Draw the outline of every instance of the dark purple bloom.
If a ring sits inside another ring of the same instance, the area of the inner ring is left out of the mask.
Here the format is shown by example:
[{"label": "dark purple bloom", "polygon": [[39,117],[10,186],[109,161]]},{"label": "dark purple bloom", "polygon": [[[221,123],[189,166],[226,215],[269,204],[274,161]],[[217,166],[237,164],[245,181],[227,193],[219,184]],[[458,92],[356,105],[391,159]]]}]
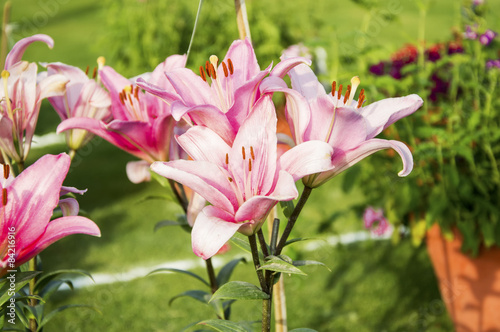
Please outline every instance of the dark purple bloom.
[{"label": "dark purple bloom", "polygon": [[373,74],[379,76],[380,76],[384,75],[385,71],[386,62],[382,61],[377,64],[370,66],[369,71]]},{"label": "dark purple bloom", "polygon": [[486,46],[490,44],[497,35],[497,33],[490,29],[488,29],[479,37],[480,43]]},{"label": "dark purple bloom", "polygon": [[464,38],[467,39],[473,40],[477,39],[478,36],[476,31],[476,27],[473,28],[469,25],[466,26],[466,30],[464,33]]}]

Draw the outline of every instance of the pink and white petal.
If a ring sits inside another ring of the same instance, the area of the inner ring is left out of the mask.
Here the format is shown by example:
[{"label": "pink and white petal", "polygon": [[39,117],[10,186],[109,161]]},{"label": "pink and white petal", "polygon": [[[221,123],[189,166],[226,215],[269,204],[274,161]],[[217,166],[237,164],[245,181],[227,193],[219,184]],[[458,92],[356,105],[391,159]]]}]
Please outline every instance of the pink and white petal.
[{"label": "pink and white petal", "polygon": [[7,204],[5,207],[5,219],[12,221],[17,233],[16,243],[21,248],[34,242],[44,233],[46,226],[52,215],[54,208],[58,205],[61,186],[70,166],[70,159],[68,155],[64,154],[58,155],[46,155],[42,157],[32,165],[27,168],[16,177],[7,190]]},{"label": "pink and white petal", "polygon": [[233,80],[236,88],[242,85],[247,81],[251,79],[260,72],[260,68],[258,64],[256,56],[251,43],[249,39],[245,37],[245,40],[237,40],[233,42],[228,51],[224,59],[227,63],[227,59],[231,59],[233,64],[234,68]]},{"label": "pink and white petal", "polygon": [[176,138],[179,144],[190,157],[194,160],[203,160],[211,162],[225,168],[226,156],[230,151],[230,146],[217,134],[209,128],[201,126],[196,126],[191,128],[184,134]]},{"label": "pink and white petal", "polygon": [[155,142],[154,144],[157,154],[158,161],[168,161],[170,156],[170,150],[172,141],[173,141],[176,123],[172,116],[167,114],[163,114],[154,120],[153,125],[152,132],[153,138]]},{"label": "pink and white petal", "polygon": [[38,83],[37,90],[37,101],[41,100],[45,98],[57,96],[64,94],[66,85],[69,81],[69,79],[62,75],[56,74],[58,75],[52,75],[48,76],[44,79]]},{"label": "pink and white petal", "polygon": [[205,105],[201,106],[195,106],[189,110],[189,115],[192,120],[195,124],[207,127],[211,129],[221,137],[226,143],[230,145],[235,138],[235,132],[227,117],[216,108],[209,105]]},{"label": "pink and white petal", "polygon": [[18,258],[20,260],[15,262],[21,264],[22,264],[38,254],[51,244],[69,235],[76,234],[85,234],[93,236],[100,237],[101,233],[99,227],[91,220],[87,218],[79,216],[69,216],[67,217],[62,217],[49,222],[42,236],[32,243],[32,245],[24,248],[20,251]]},{"label": "pink and white petal", "polygon": [[267,72],[263,71],[239,87],[234,91],[226,91],[234,101],[228,110],[226,115],[235,131],[239,131],[238,130],[250,112],[252,107],[259,96],[259,85],[267,74]]},{"label": "pink and white petal", "polygon": [[332,161],[333,148],[328,144],[322,141],[308,141],[298,145],[287,151],[279,158],[279,165],[280,169],[285,171],[292,175],[294,181],[296,181],[307,175],[328,171],[334,168],[335,166]]},{"label": "pink and white petal", "polygon": [[170,90],[170,87],[173,90],[165,75],[165,72],[169,72],[177,68],[181,68],[185,67],[187,57],[184,55],[179,55],[175,54],[168,57],[154,69],[149,80],[147,80],[151,83],[156,84],[160,84],[166,90]]},{"label": "pink and white petal", "polygon": [[311,101],[321,96],[326,95],[326,92],[322,84],[318,80],[316,75],[309,66],[304,64],[300,64],[291,69],[288,73],[291,79],[292,88],[300,93],[307,101]]},{"label": "pink and white petal", "polygon": [[361,109],[360,112],[367,121],[367,139],[373,138],[394,122],[415,112],[423,103],[422,98],[415,94],[403,97],[384,99],[366,106]]},{"label": "pink and white petal", "polygon": [[[136,84],[143,89],[148,93],[155,96],[163,101],[168,105],[172,105],[172,103],[180,98],[178,94],[174,90],[169,81],[167,80],[161,87],[155,84],[148,82],[142,78],[138,78],[136,81]],[[163,85],[167,85],[171,87],[171,89],[166,89]]]},{"label": "pink and white petal", "polygon": [[263,94],[275,92],[284,92],[286,99],[286,117],[294,139],[297,144],[303,142],[305,133],[306,133],[311,117],[311,110],[309,104],[301,94],[294,90],[289,88],[283,80],[277,77],[267,77],[262,83],[260,87],[261,91]]},{"label": "pink and white petal", "polygon": [[180,96],[182,101],[188,106],[208,104],[214,105],[216,104],[210,87],[207,82],[190,70],[186,68],[179,68],[166,73],[165,74],[172,85],[176,93]]},{"label": "pink and white petal", "polygon": [[288,74],[290,70],[291,70],[301,65],[308,67],[310,66],[312,61],[309,59],[302,57],[298,57],[284,58],[282,57],[281,61],[274,67],[270,74],[270,76],[274,76],[282,78],[284,78],[286,74]]},{"label": "pink and white petal", "polygon": [[361,160],[378,151],[383,149],[392,148],[400,155],[403,162],[403,169],[397,174],[402,177],[407,176],[413,168],[413,157],[408,147],[404,143],[393,140],[371,139],[364,142],[354,149],[344,152],[339,151],[338,155],[336,150],[331,161],[337,166],[334,170],[334,175],[338,174],[344,170],[352,166]]},{"label": "pink and white petal", "polygon": [[197,193],[193,191],[191,197],[190,197],[186,215],[188,223],[192,228],[197,218],[197,217],[203,208],[206,206],[207,202],[204,198]]},{"label": "pink and white petal", "polygon": [[[335,117],[333,125],[333,129],[329,138],[328,142],[333,146],[335,150],[339,149],[343,151],[351,150],[356,147],[367,139],[367,126],[366,119],[359,113],[351,108],[341,107],[336,109]],[[326,136],[319,139],[325,140],[331,120],[323,124],[323,128],[322,133]],[[321,125],[318,121],[319,117],[315,120],[319,127]],[[312,125],[310,129],[314,132],[315,125]]]},{"label": "pink and white petal", "polygon": [[233,220],[233,215],[214,206],[206,206],[199,214],[194,224],[191,234],[193,252],[198,256],[206,260],[216,254],[223,246],[238,230],[243,225],[240,223],[235,223]]},{"label": "pink and white petal", "polygon": [[127,163],[126,168],[126,173],[129,180],[133,183],[149,182],[151,180],[150,167],[150,163],[146,161],[143,160],[139,161],[132,161]]},{"label": "pink and white petal", "polygon": [[195,191],[213,205],[225,210],[230,213],[234,213],[236,207],[238,206],[236,197],[231,187],[227,176],[223,170],[215,164],[205,161],[195,161],[178,160],[167,162],[155,162],[151,165],[151,169],[158,174],[172,180],[180,183],[190,188]]},{"label": "pink and white petal", "polygon": [[153,161],[149,155],[139,149],[131,143],[119,133],[108,130],[106,124],[103,122],[98,120],[84,117],[86,118],[70,118],[61,122],[57,128],[57,134],[71,129],[84,129],[104,139],[123,150],[141,159],[149,160]]},{"label": "pink and white petal", "polygon": [[32,43],[36,41],[40,41],[46,43],[50,49],[54,46],[54,41],[50,36],[42,34],[37,34],[30,37],[24,38],[17,42],[13,47],[6,57],[4,69],[8,70],[11,66],[20,61],[21,61],[23,55],[28,46]]},{"label": "pink and white petal", "polygon": [[[252,192],[257,193],[267,193],[273,186],[276,171],[277,143],[276,131],[277,121],[275,109],[270,96],[267,96],[259,100],[248,117],[240,128],[233,143],[232,148],[229,154],[229,168],[240,191],[245,192],[244,188],[248,186],[246,183],[250,160],[252,164],[251,179],[250,183]],[[245,150],[245,154],[243,157],[243,150]]]},{"label": "pink and white petal", "polygon": [[78,215],[79,209],[79,205],[76,199],[69,197],[68,198],[60,199],[59,202],[59,206],[61,209],[63,216],[74,216]]}]

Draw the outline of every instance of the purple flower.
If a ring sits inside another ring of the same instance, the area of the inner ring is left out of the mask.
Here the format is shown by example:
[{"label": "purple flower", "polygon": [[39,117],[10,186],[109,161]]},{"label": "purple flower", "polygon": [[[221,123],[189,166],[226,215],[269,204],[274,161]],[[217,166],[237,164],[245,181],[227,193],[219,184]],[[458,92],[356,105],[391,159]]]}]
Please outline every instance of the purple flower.
[{"label": "purple flower", "polygon": [[364,221],[364,225],[366,229],[371,229],[372,234],[377,236],[381,236],[390,230],[390,225],[385,217],[382,209],[375,209],[372,207],[368,207],[365,211],[363,217]]},{"label": "purple flower", "polygon": [[486,46],[490,44],[497,35],[497,33],[490,29],[487,29],[479,38],[480,43]]},{"label": "purple flower", "polygon": [[466,30],[464,33],[464,38],[467,39],[473,40],[477,39],[478,36],[476,31],[476,27],[473,28],[469,25],[466,26]]},{"label": "purple flower", "polygon": [[499,68],[500,70],[500,59],[491,59],[486,62],[486,68],[488,69],[495,68]]}]

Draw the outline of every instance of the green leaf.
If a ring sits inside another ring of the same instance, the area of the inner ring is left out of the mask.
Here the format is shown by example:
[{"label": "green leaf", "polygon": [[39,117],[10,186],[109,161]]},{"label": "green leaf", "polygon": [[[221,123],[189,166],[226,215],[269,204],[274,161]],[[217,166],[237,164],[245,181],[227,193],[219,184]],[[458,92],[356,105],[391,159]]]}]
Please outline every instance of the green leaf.
[{"label": "green leaf", "polygon": [[200,325],[204,325],[208,326],[217,331],[224,332],[250,332],[247,329],[239,325],[238,323],[230,321],[217,319],[218,320],[206,320],[199,323],[197,324]]},{"label": "green leaf", "polygon": [[287,246],[294,243],[304,241],[315,240],[312,238],[293,238],[295,239],[291,239],[287,241],[286,240],[285,246]]},{"label": "green leaf", "polygon": [[344,176],[342,180],[342,189],[345,193],[349,193],[357,182],[356,180],[360,177],[361,169],[359,166],[354,166],[349,168],[344,172]]},{"label": "green leaf", "polygon": [[168,195],[162,195],[158,194],[156,195],[148,195],[140,199],[136,202],[137,204],[142,203],[146,201],[153,200],[160,200],[173,201],[173,197]]},{"label": "green leaf", "polygon": [[[15,274],[15,288],[13,292],[16,293],[23,287],[32,279],[41,273],[41,271],[29,271],[25,272],[19,272]],[[10,282],[5,282],[0,289],[0,307],[9,300],[13,294],[9,296],[10,290]],[[5,278],[10,276],[12,274],[8,273]]]},{"label": "green leaf", "polygon": [[53,280],[48,283],[39,293],[40,296],[46,299],[50,298],[51,295],[55,292],[64,284],[68,285],[68,286],[72,291],[73,289],[73,283],[69,280],[63,280],[59,279],[57,280]]},{"label": "green leaf", "polygon": [[63,311],[67,309],[74,308],[83,308],[83,307],[95,310],[97,312],[102,315],[102,312],[95,307],[93,306],[88,305],[72,304],[68,304],[70,305],[65,305],[57,308],[52,311],[42,319],[43,320],[39,323],[38,330],[36,331],[40,331],[42,327],[50,321],[54,316]]},{"label": "green leaf", "polygon": [[206,280],[194,273],[189,271],[179,269],[171,268],[159,268],[161,269],[157,269],[151,272],[146,276],[148,276],[155,273],[172,272],[174,272],[186,274],[200,281],[206,285],[206,286],[210,287],[210,285]]},{"label": "green leaf", "polygon": [[170,299],[169,304],[170,305],[172,304],[174,300],[175,300],[182,297],[190,297],[196,300],[205,304],[208,304],[211,296],[211,294],[205,291],[199,290],[190,290],[177,295]]},{"label": "green leaf", "polygon": [[294,205],[293,201],[281,201],[279,202],[283,213],[286,218],[289,218],[292,213],[294,209]]},{"label": "green leaf", "polygon": [[294,329],[289,332],[318,332],[318,331],[313,329],[307,328],[296,328],[298,329]]},{"label": "green leaf", "polygon": [[[232,237],[230,241],[236,246],[250,254],[252,253],[251,250],[247,237],[242,238],[240,235],[236,234],[236,235]],[[261,251],[259,251],[259,258],[264,261],[264,257]]]},{"label": "green leaf", "polygon": [[262,264],[259,270],[266,270],[285,273],[291,274],[308,275],[293,265],[293,262],[288,261],[284,259],[284,257],[273,256],[269,256],[264,264]]},{"label": "green leaf", "polygon": [[319,265],[324,267],[329,271],[331,272],[331,270],[328,266],[321,262],[310,260],[300,260],[296,261],[293,261],[293,265],[296,266],[300,266],[315,265]]},{"label": "green leaf", "polygon": [[209,302],[216,300],[223,299],[246,300],[253,300],[268,299],[269,295],[262,291],[261,289],[254,285],[246,282],[238,281],[232,281],[223,285],[215,292]]},{"label": "green leaf", "polygon": [[245,258],[241,258],[233,259],[222,268],[221,269],[218,274],[216,279],[217,281],[217,285],[221,286],[222,285],[228,282],[233,271],[236,266],[239,262],[246,262]]},{"label": "green leaf", "polygon": [[41,292],[45,286],[46,285],[51,281],[60,276],[64,274],[78,274],[80,275],[89,277],[93,282],[95,282],[90,273],[86,271],[77,269],[61,269],[63,270],[59,270],[48,273],[43,274],[37,281],[35,285],[35,291],[37,292]]}]

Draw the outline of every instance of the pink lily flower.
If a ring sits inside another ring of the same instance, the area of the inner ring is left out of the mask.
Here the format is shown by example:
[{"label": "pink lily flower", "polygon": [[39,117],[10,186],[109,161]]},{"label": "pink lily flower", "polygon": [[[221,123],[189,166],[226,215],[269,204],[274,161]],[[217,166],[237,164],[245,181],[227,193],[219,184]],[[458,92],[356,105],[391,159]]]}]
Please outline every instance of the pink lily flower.
[{"label": "pink lily flower", "polygon": [[353,99],[360,80],[356,77],[351,80],[352,86],[348,86],[346,93],[342,95],[342,86],[337,90],[334,81],[332,94],[327,94],[325,90],[310,67],[305,65],[299,65],[289,71],[293,90],[288,88],[283,80],[268,77],[261,87],[264,91],[280,91],[285,92],[287,100],[286,115],[292,134],[294,142],[298,144],[312,140],[321,140],[328,143],[334,150],[332,157],[333,168],[325,172],[315,174],[303,179],[304,184],[312,188],[319,186],[331,178],[368,156],[382,149],[392,148],[401,156],[403,163],[403,170],[398,173],[399,177],[409,175],[413,167],[413,160],[411,152],[405,144],[399,141],[374,138],[392,123],[415,112],[424,103],[418,95],[413,94],[405,97],[385,99],[363,107],[365,97],[363,89],[358,100]]},{"label": "pink lily flower", "polygon": [[375,209],[372,207],[368,207],[365,211],[363,217],[365,229],[371,229],[372,233],[376,236],[382,236],[386,233],[391,232],[391,226],[385,217],[382,209]]},{"label": "pink lily flower", "polygon": [[276,132],[277,120],[274,107],[270,96],[265,96],[256,103],[235,137],[232,146],[227,144],[215,131],[203,126],[195,126],[179,137],[178,142],[193,160],[179,160],[167,162],[155,162],[150,166],[153,171],[165,177],[178,182],[190,188],[212,204],[203,208],[197,217],[192,230],[192,244],[194,253],[205,259],[210,258],[238,231],[246,235],[254,234],[261,226],[272,207],[279,201],[291,200],[299,196],[294,182],[306,175],[319,172],[331,167],[331,147],[323,141],[310,141],[292,148],[277,158],[277,139]]},{"label": "pink lily flower", "polygon": [[176,93],[172,93],[170,85],[166,87],[155,84],[149,84],[143,80],[139,79],[137,84],[147,91],[172,105],[172,114],[177,121],[183,118],[190,123],[211,128],[229,144],[233,141],[239,128],[248,115],[249,107],[259,99],[259,85],[266,75],[284,77],[290,68],[300,63],[310,63],[308,59],[297,57],[281,61],[272,71],[270,66],[262,71],[259,66],[250,40],[248,39],[234,41],[230,47],[223,61],[219,63],[219,58],[213,54],[204,66],[200,66],[200,76],[186,68],[181,68],[165,73]]},{"label": "pink lily flower", "polygon": [[[89,78],[85,72],[78,68],[58,62],[54,63],[45,64],[48,76],[59,74],[63,75],[69,80],[64,95],[49,98],[49,101],[63,122],[67,118],[80,117],[93,118],[107,123],[111,118],[111,113],[110,109],[111,103],[111,99],[107,91],[101,87],[99,82]],[[66,130],[66,141],[69,148],[75,151],[87,144],[94,136],[93,134],[81,129]],[[104,59],[99,57],[98,61],[103,65]]]},{"label": "pink lily flower", "polygon": [[41,41],[45,43],[52,49],[54,41],[47,35],[40,34],[23,39],[16,43],[6,58],[5,67],[2,73],[3,88],[0,89],[0,148],[5,154],[16,162],[22,164],[26,158],[29,152],[38,117],[42,99],[62,94],[68,80],[60,75],[54,75],[37,82],[37,64],[21,60],[27,46],[36,41]]},{"label": "pink lily flower", "polygon": [[0,187],[2,194],[2,201],[0,205],[0,277],[5,274],[8,269],[12,270],[34,257],[51,244],[64,237],[73,234],[85,234],[100,237],[100,230],[94,222],[87,218],[70,214],[50,221],[54,209],[60,203],[60,196],[67,188],[62,187],[62,183],[69,169],[71,159],[65,154],[55,155],[45,155],[14,178],[8,170],[9,167],[4,165],[4,176],[0,181]]},{"label": "pink lily flower", "polygon": [[[97,135],[123,150],[141,159],[146,162],[135,162],[126,168],[130,178],[134,182],[140,182],[148,178],[149,164],[155,161],[169,161],[172,155],[178,154],[176,143],[172,138],[176,129],[176,121],[172,118],[170,106],[154,96],[144,92],[135,84],[136,79],[128,80],[119,74],[109,66],[105,66],[99,72],[103,85],[110,91],[112,119],[109,123],[97,119],[80,117],[71,118],[64,121],[57,128],[57,133],[72,129],[84,129]],[[144,75],[153,84],[170,85],[163,73],[185,65],[186,56],[174,55],[167,58],[164,62],[157,66],[153,73]]]}]

